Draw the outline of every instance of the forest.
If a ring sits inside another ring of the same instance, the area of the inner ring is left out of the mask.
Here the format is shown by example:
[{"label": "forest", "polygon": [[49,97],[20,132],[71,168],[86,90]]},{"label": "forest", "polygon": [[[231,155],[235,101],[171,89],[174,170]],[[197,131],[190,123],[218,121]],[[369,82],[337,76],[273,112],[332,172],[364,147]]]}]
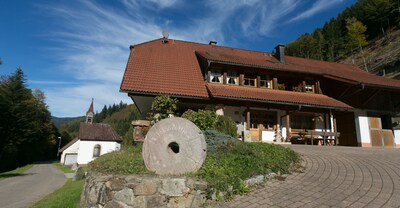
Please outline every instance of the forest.
[{"label": "forest", "polygon": [[57,155],[57,139],[59,135],[57,129],[53,124],[51,120],[51,115],[45,102],[45,95],[41,90],[37,89],[32,90],[27,88],[24,74],[22,68],[17,68],[13,74],[0,77],[0,168],[0,172],[2,172],[31,163],[38,161],[54,159]]},{"label": "forest", "polygon": [[[29,89],[26,84],[26,79],[22,68],[17,68],[15,72],[10,75],[0,77],[0,172],[11,170],[24,165],[40,161],[44,161],[57,160],[57,155],[58,145],[60,141],[58,138],[61,137],[61,143],[61,147],[77,136],[80,123],[85,121],[85,117],[69,118],[71,121],[58,128],[54,125],[52,118],[45,100],[45,95],[40,89]],[[127,145],[132,143],[132,136],[133,130],[130,124],[132,120],[140,117],[140,113],[135,106],[120,102],[119,104],[115,104],[103,107],[101,111],[95,114],[94,119],[94,123],[109,123],[124,140],[123,145]],[[83,117],[86,112],[82,112]]]},{"label": "forest", "polygon": [[337,61],[352,55],[356,54],[361,57],[366,55],[363,49],[369,42],[381,37],[387,37],[388,31],[400,27],[400,0],[360,0],[349,8],[347,8],[336,17],[325,23],[323,27],[315,29],[311,34],[306,33],[293,42],[287,45],[286,51],[288,55],[312,59],[328,61]]}]

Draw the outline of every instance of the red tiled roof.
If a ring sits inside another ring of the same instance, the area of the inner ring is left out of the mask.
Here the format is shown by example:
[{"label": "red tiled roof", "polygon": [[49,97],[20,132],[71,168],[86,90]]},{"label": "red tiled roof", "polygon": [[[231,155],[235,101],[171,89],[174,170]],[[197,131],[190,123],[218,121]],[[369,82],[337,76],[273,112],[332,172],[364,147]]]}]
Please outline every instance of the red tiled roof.
[{"label": "red tiled roof", "polygon": [[260,100],[270,102],[286,104],[294,104],[299,105],[299,104],[317,107],[333,108],[352,108],[352,107],[340,101],[334,99],[325,95],[319,94],[308,93],[287,91],[280,90],[264,89],[247,87],[239,86],[226,85],[215,83],[208,83],[207,86],[212,97],[230,98]]},{"label": "red tiled roof", "polygon": [[102,141],[115,141],[119,142],[122,141],[121,137],[119,136],[109,124],[97,123],[89,124],[91,123],[82,123],[84,122],[80,123],[80,127],[78,135],[78,139],[81,140]]},{"label": "red tiled roof", "polygon": [[[203,57],[211,62],[218,62],[242,65],[288,72],[319,75],[331,79],[345,80],[355,84],[361,83],[372,85],[379,87],[388,87],[400,89],[400,81],[377,76],[368,73],[354,66],[350,65],[328,62],[285,56],[285,63],[281,63],[273,56],[269,53],[246,50],[233,48],[168,39],[168,43],[163,44],[161,38],[151,41],[133,46],[131,49],[130,55],[120,89],[121,91],[126,92],[149,94],[166,94],[180,96],[187,96],[208,99],[209,95],[207,91],[206,83],[202,74],[197,56]],[[292,96],[301,98],[318,97],[320,101],[328,101],[328,97],[320,95],[305,95],[297,93]],[[282,94],[292,95],[291,92],[286,91],[282,92],[274,92],[275,95]],[[230,89],[225,92],[219,91],[221,95],[228,96]],[[301,101],[305,103],[309,103],[306,99]],[[259,91],[255,89],[251,92]],[[254,95],[254,99],[259,98]],[[265,95],[264,91],[260,92]],[[239,89],[236,91],[243,91]]]}]

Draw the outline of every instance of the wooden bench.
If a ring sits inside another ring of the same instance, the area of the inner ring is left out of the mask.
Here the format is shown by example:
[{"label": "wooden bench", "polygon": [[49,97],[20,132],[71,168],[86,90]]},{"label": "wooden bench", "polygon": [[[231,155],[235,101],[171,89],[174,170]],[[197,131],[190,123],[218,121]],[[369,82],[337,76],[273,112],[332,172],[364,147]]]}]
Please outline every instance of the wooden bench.
[{"label": "wooden bench", "polygon": [[340,134],[340,132],[325,132],[310,130],[306,130],[308,131],[303,131],[296,133],[298,134],[293,136],[295,137],[299,140],[303,140],[306,145],[307,143],[307,141],[310,140],[312,145],[314,144],[314,140],[324,141],[323,142],[323,144],[326,145],[330,144],[333,145],[338,145]]}]

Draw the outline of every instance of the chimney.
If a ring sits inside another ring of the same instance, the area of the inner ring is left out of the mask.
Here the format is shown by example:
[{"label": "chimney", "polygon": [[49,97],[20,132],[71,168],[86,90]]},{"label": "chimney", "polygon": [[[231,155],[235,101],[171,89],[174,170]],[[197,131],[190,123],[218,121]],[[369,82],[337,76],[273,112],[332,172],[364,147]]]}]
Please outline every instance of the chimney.
[{"label": "chimney", "polygon": [[281,63],[285,63],[285,59],[284,55],[285,57],[284,53],[285,45],[281,44],[280,44],[276,46],[275,49],[275,56]]},{"label": "chimney", "polygon": [[215,41],[211,41],[210,40],[209,45],[217,45],[217,42]]}]

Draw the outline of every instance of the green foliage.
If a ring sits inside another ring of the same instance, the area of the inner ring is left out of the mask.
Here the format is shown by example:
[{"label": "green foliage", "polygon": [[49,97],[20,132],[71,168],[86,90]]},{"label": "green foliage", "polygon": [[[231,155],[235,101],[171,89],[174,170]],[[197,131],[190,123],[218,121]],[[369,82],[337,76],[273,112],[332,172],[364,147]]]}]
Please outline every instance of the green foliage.
[{"label": "green foliage", "polygon": [[26,87],[24,74],[22,69],[18,68],[15,73],[9,76],[2,76],[0,80],[0,168],[0,172],[12,169],[35,161],[53,158],[56,156],[56,139],[58,134],[56,128],[51,121],[51,116],[45,101],[45,96],[43,92],[37,89],[33,92]]},{"label": "green foliage", "polygon": [[[248,192],[249,188],[245,185],[243,181],[253,176],[273,172],[288,173],[290,166],[299,161],[299,156],[293,151],[278,145],[261,143],[243,143],[234,138],[216,131],[209,130],[204,132],[207,144],[207,156],[203,165],[197,173],[189,174],[189,176],[197,177],[208,182],[210,187],[209,192],[225,192],[225,197],[230,197],[236,194],[242,194]],[[106,154],[101,156],[89,164],[91,170],[108,173],[121,174],[152,174],[145,167],[141,152],[143,146],[128,147],[120,151]]]},{"label": "green foliage", "polygon": [[[400,1],[396,0],[360,0],[339,14],[336,18],[332,18],[330,21],[326,22],[322,28],[317,28],[313,33],[300,36],[297,40],[287,45],[285,52],[289,55],[306,58],[331,61],[335,61],[348,55],[353,51],[352,47],[349,48],[349,44],[352,45],[353,38],[349,38],[348,34],[348,30],[346,22],[349,19],[356,19],[369,29],[363,34],[371,40],[376,38],[382,35],[386,35],[386,30],[399,26],[400,20]],[[363,28],[358,27],[358,31]],[[359,48],[359,42],[357,46]]]},{"label": "green foliage", "polygon": [[88,164],[91,170],[97,171],[105,173],[110,173],[133,174],[152,174],[145,167],[141,151],[142,151],[142,145],[138,145],[134,146],[126,147],[119,151],[115,151],[101,156],[97,158],[93,161]]},{"label": "green foliage", "polygon": [[233,121],[231,117],[225,116],[219,116],[218,115],[217,120],[214,126],[214,129],[225,134],[232,136],[233,138],[237,138],[238,137],[237,132],[237,126],[235,122]]},{"label": "green foliage", "polygon": [[51,208],[67,207],[72,208],[79,208],[80,198],[85,182],[85,180],[72,181],[70,178],[61,188],[50,194],[32,206],[34,208],[44,208],[42,207]]},{"label": "green foliage", "polygon": [[362,47],[368,44],[367,43],[366,38],[364,33],[365,33],[367,29],[365,25],[364,24],[353,17],[354,18],[349,18],[346,20],[347,36],[347,47],[351,49],[349,50],[355,50],[353,49],[358,48],[362,51]]},{"label": "green foliage", "polygon": [[215,124],[217,121],[217,116],[214,110],[203,110],[201,109],[196,112],[192,110],[189,109],[189,110],[183,113],[182,116],[182,117],[187,119],[193,122],[198,127],[202,130],[213,129]]},{"label": "green foliage", "polygon": [[169,117],[170,114],[174,115],[177,109],[177,105],[178,101],[176,98],[171,98],[170,96],[166,95],[159,95],[161,96],[156,96],[152,103],[151,107],[152,119],[155,123],[156,122]]},{"label": "green foliage", "polygon": [[248,187],[244,185],[243,181],[253,176],[273,172],[288,173],[291,165],[298,162],[299,158],[295,152],[289,149],[278,145],[261,143],[250,143],[236,142],[229,145],[220,146],[216,152],[209,152],[203,165],[195,175],[209,183],[210,187],[221,192],[226,192],[225,197],[229,197],[236,194],[242,194],[248,192]]},{"label": "green foliage", "polygon": [[11,171],[0,173],[0,180],[11,177],[18,176],[22,174],[34,166],[31,164],[27,164],[29,165],[26,165],[22,167],[17,168]]}]

